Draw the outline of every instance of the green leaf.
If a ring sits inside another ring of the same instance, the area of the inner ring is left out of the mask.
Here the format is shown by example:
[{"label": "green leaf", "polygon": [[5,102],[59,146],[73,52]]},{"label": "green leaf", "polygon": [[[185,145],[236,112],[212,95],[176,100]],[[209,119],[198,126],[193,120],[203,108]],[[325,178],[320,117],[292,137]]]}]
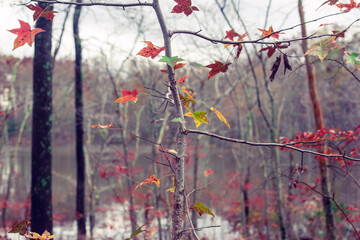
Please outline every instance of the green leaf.
[{"label": "green leaf", "polygon": [[198,68],[203,67],[203,65],[199,63],[195,62],[190,62],[190,66],[197,67]]},{"label": "green leaf", "polygon": [[199,201],[194,205],[193,205],[188,209],[194,209],[198,212],[200,216],[204,213],[206,213],[213,216],[214,218],[215,216],[208,207],[202,204],[201,201]]},{"label": "green leaf", "polygon": [[174,122],[179,122],[184,124],[184,120],[179,117],[177,118],[175,118],[170,121]]},{"label": "green leaf", "polygon": [[195,121],[196,127],[197,127],[201,125],[201,123],[210,124],[209,120],[207,119],[205,115],[208,113],[206,112],[194,112],[190,110],[188,110],[190,111],[183,115],[186,116],[195,118],[194,119],[194,123]]},{"label": "green leaf", "polygon": [[347,52],[345,52],[346,59],[346,63],[354,65],[360,72],[360,60],[357,58],[360,54],[356,53],[352,53],[350,54]]},{"label": "green leaf", "polygon": [[133,232],[131,236],[129,237],[131,238],[126,238],[126,240],[130,240],[142,232],[147,231],[145,230],[140,229],[146,224],[143,225]]},{"label": "green leaf", "polygon": [[176,64],[177,63],[181,61],[185,61],[183,60],[185,59],[179,58],[176,56],[174,56],[170,58],[166,56],[164,56],[158,61],[160,62],[164,62],[170,66],[170,67],[174,68],[174,67]]},{"label": "green leaf", "polygon": [[322,62],[328,54],[334,49],[340,46],[340,44],[336,43],[331,37],[330,39],[322,43],[317,44],[319,45],[314,45],[303,55],[316,55]]}]

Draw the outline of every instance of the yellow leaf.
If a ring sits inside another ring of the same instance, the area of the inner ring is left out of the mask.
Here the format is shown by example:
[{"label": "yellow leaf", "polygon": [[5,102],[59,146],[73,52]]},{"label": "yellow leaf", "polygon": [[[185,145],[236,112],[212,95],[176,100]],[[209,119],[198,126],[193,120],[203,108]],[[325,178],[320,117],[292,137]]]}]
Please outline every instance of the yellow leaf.
[{"label": "yellow leaf", "polygon": [[217,116],[221,121],[222,122],[223,122],[231,129],[230,125],[229,124],[225,118],[218,110],[213,107],[211,107],[210,110],[212,110]]},{"label": "yellow leaf", "polygon": [[170,188],[166,190],[166,192],[170,192],[174,193],[175,191],[175,178],[173,178],[173,187]]},{"label": "yellow leaf", "polygon": [[166,152],[171,153],[177,155],[178,154],[176,150],[172,149],[165,149],[165,151],[168,151]]},{"label": "yellow leaf", "polygon": [[194,112],[190,110],[188,110],[190,111],[183,115],[185,116],[192,117],[193,117],[194,121],[196,125],[196,127],[200,126],[202,122],[206,124],[210,124],[210,123],[206,117],[207,112]]},{"label": "yellow leaf", "polygon": [[37,233],[35,232],[31,232],[30,231],[31,235],[24,235],[28,238],[31,239],[44,240],[48,240],[52,239],[57,235],[50,235],[50,234],[46,229],[41,236]]}]

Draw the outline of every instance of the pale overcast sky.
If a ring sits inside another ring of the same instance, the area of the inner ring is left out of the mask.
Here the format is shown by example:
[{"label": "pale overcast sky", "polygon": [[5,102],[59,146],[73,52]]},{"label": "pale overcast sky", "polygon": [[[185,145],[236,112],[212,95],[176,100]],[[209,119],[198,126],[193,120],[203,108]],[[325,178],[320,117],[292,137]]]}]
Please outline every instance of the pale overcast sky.
[{"label": "pale overcast sky", "polygon": [[[113,46],[113,52],[120,56],[126,57],[129,50],[135,46],[134,52],[137,53],[145,44],[141,41],[148,40],[158,45],[162,45],[162,39],[152,8],[130,8],[125,11],[120,9],[109,8],[97,7],[86,7],[83,12],[81,20],[80,33],[85,46],[84,55],[90,57],[100,55],[101,50],[108,54]],[[0,0],[0,36],[1,40],[0,53],[20,57],[33,55],[33,48],[27,45],[12,51],[13,43],[16,36],[6,30],[20,27],[17,18],[32,23],[32,11],[23,6],[15,6],[14,3],[20,3],[24,0]],[[202,33],[214,37],[221,38],[225,36],[225,31],[230,29],[220,14],[214,0],[193,0],[192,4],[201,10],[195,13],[201,24]],[[297,0],[272,0],[268,21],[267,28],[272,25],[274,30],[290,27],[300,22],[297,9]],[[264,28],[266,10],[269,0],[242,0],[240,6],[240,15],[245,23],[249,32],[253,39],[261,35],[257,28]],[[163,7],[163,12],[168,21],[169,29],[187,29],[195,31],[199,30],[200,26],[195,16],[191,15],[187,17],[183,14],[170,14],[171,8],[177,4],[171,0],[159,0]],[[325,0],[304,0],[306,20],[309,20],[332,13],[339,12],[337,8],[326,5],[315,11]],[[210,44],[202,40],[194,42],[194,37],[190,36],[175,37],[173,42],[185,47],[174,48],[174,54],[191,54],[196,47],[191,47],[192,44]],[[318,26],[322,23],[336,23],[345,27],[359,16],[359,10],[355,9],[344,17],[330,18],[311,24],[308,28],[321,30]],[[60,57],[73,57],[72,18],[72,13],[67,23],[66,31],[60,53]],[[58,38],[66,7],[57,4],[56,8],[59,12],[56,16],[54,22],[54,39]],[[143,33],[138,41],[134,43],[137,33],[136,22],[144,15]],[[241,35],[244,31],[235,14],[231,13],[228,17],[236,29]],[[298,35],[300,29],[297,28],[281,36],[289,39]],[[127,3],[136,1],[136,0],[117,1]],[[358,32],[360,23],[353,26]],[[230,5],[224,10],[231,12]],[[135,20],[125,20],[130,17]],[[183,46],[185,41],[189,46]]]}]

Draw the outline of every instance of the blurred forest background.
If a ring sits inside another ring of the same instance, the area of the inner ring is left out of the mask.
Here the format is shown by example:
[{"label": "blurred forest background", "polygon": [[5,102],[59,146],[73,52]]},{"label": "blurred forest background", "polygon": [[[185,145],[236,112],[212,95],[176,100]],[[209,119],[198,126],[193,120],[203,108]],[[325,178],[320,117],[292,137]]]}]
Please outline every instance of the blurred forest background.
[{"label": "blurred forest background", "polygon": [[[146,9],[84,8],[79,34],[83,39],[85,57],[83,64],[83,89],[86,174],[86,208],[89,228],[94,239],[123,239],[131,234],[129,211],[129,196],[131,191],[138,226],[148,225],[147,239],[169,239],[172,193],[167,191],[173,184],[170,168],[155,162],[166,162],[165,155],[159,151],[158,143],[167,149],[175,148],[177,127],[173,121],[173,109],[160,98],[153,97],[157,91],[166,93],[167,75],[160,71],[165,65],[135,55],[144,45],[144,39],[162,47],[162,39],[154,19],[149,18]],[[222,228],[209,228],[198,233],[205,239],[233,239],[250,236],[256,239],[267,236],[274,240],[279,236],[274,179],[281,177],[287,228],[292,239],[310,237],[321,240],[324,236],[324,213],[322,209],[321,196],[289,178],[300,165],[301,154],[289,151],[280,151],[280,175],[274,167],[271,148],[261,148],[224,142],[204,136],[189,135],[186,156],[186,192],[196,188],[204,188],[189,197],[191,205],[200,199],[217,216],[204,215],[198,218],[195,210],[193,218],[198,226],[222,224]],[[177,78],[187,75],[186,87],[196,93],[195,98],[219,109],[231,126],[230,130],[213,115],[208,114],[209,124],[202,124],[199,129],[231,137],[257,142],[271,142],[269,126],[264,122],[265,118],[272,123],[278,137],[284,136],[292,138],[300,131],[315,131],[315,124],[307,86],[306,75],[300,43],[293,43],[286,51],[293,70],[283,75],[281,67],[274,81],[270,82],[268,78],[275,57],[269,58],[260,49],[267,46],[246,45],[239,60],[232,64],[227,72],[207,80],[209,69],[199,66],[209,64],[219,57],[224,61],[235,54],[233,46],[226,48],[189,36],[178,36],[173,41],[175,55],[185,59],[185,66],[177,71]],[[0,59],[0,126],[1,131],[0,150],[0,228],[7,229],[11,222],[30,216],[31,143],[32,85],[33,58],[1,54]],[[54,20],[53,46],[57,46],[65,17],[69,15],[64,25],[65,35],[54,64],[53,83],[53,130],[52,141],[53,163],[53,215],[56,239],[70,239],[74,236],[76,215],[75,208],[75,150],[74,63],[71,43],[67,39],[70,35],[72,8],[55,5],[60,20]],[[166,17],[171,29],[201,29],[206,33],[220,39],[232,28],[242,34],[246,32],[254,39],[260,36],[259,28],[267,29],[271,24],[278,30],[299,23],[297,10],[273,8],[266,18],[267,1],[256,13],[263,22],[254,23],[241,18],[238,1],[214,0],[211,4],[195,3],[202,11],[198,13],[199,23],[194,17],[170,16],[165,5]],[[322,63],[317,57],[310,58],[315,70],[318,90],[326,128],[352,130],[360,124],[360,83],[338,62],[345,63],[343,57],[335,52],[330,54]],[[360,216],[357,211],[360,201],[359,166],[329,159],[331,193],[336,193],[336,200],[344,207],[356,226],[360,228]],[[319,186],[318,163],[311,154],[302,156],[305,169],[297,177],[312,186]],[[315,23],[309,33],[344,29],[352,21],[338,21],[334,18]],[[352,230],[340,212],[334,207],[336,233],[339,239],[353,239]],[[359,24],[355,25],[343,41],[352,52],[360,52]],[[139,90],[138,103],[129,102],[124,104],[113,103],[122,89]],[[89,18],[97,19],[96,29],[108,24],[109,35],[88,36]],[[160,188],[149,184],[134,191],[128,188],[133,187],[154,173],[161,181]],[[114,123],[114,129],[94,129],[89,127],[98,123],[105,124]],[[301,35],[297,29],[280,37],[284,39]],[[193,119],[187,118],[189,128],[196,128]],[[197,112],[203,110],[204,106],[200,103],[195,106]],[[318,12],[326,16],[328,10],[325,6]],[[350,18],[356,19],[357,10],[348,14]],[[318,27],[322,23],[333,23],[325,27]],[[320,6],[323,1],[318,1],[314,8]],[[11,6],[15,12],[21,11],[16,7]],[[315,38],[308,46],[317,43]],[[280,21],[272,23],[276,16]]]}]

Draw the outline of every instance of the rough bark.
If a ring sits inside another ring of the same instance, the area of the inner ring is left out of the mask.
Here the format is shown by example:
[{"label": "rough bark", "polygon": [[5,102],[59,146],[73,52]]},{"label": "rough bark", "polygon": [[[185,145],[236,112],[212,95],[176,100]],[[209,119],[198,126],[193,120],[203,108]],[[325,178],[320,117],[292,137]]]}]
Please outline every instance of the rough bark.
[{"label": "rough bark", "polygon": [[[308,55],[305,55],[305,63],[307,74],[310,99],[312,104],[315,122],[315,126],[317,130],[324,128],[323,116],[319,99],[316,87],[316,80],[314,72],[313,65],[310,63]],[[334,229],[334,220],[331,205],[331,200],[326,197],[322,198],[324,212],[326,217],[326,239],[331,240],[336,239]],[[329,176],[329,172],[327,167],[328,163],[327,158],[321,157],[318,162],[319,166],[321,183],[321,190],[324,196],[329,196],[329,182],[328,180]],[[305,21],[302,0],[298,0],[298,7],[301,24],[302,38],[307,36],[306,31]],[[307,47],[307,42],[306,38],[302,42],[302,49],[305,54]],[[319,153],[324,153],[325,148],[324,144],[317,148]]]},{"label": "rough bark", "polygon": [[[76,6],[73,17],[73,32],[75,47],[75,114],[76,136],[76,161],[77,173],[76,196],[76,205],[77,227],[77,238],[83,240],[86,236],[86,225],[85,202],[85,160],[83,146],[84,142],[83,129],[83,114],[82,87],[83,83],[82,68],[82,49],[81,40],[79,34],[79,20],[81,12],[81,6]],[[77,3],[81,3],[81,0],[77,0]]]},{"label": "rough bark", "polygon": [[[40,16],[36,23],[36,27],[47,31],[36,35],[35,40],[33,70],[33,114],[31,162],[32,169],[31,192],[31,230],[34,232],[43,233],[45,229],[51,233],[53,229],[52,214],[52,179],[51,175],[52,169],[52,147],[51,143],[52,127],[52,76],[53,68],[51,52],[52,28],[52,21]],[[39,3],[39,6],[44,9],[47,7],[47,4]],[[46,9],[52,10],[51,5]]]}]

